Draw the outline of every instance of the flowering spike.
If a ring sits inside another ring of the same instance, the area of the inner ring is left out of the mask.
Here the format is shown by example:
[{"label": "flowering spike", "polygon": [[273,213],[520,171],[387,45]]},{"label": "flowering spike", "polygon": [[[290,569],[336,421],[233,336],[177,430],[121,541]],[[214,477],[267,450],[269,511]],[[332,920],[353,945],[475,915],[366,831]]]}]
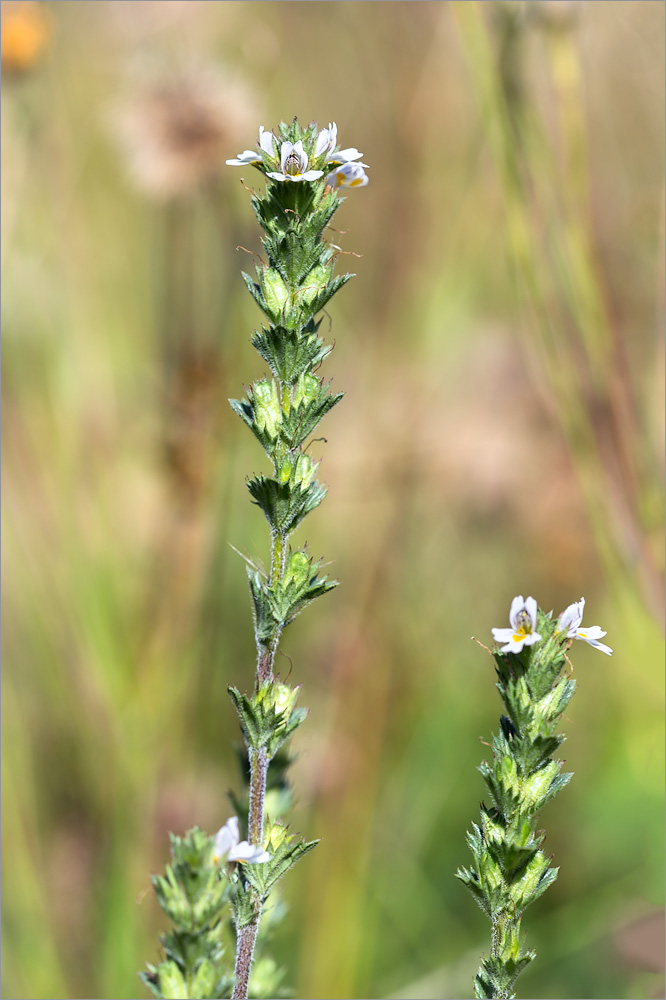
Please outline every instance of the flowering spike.
[{"label": "flowering spike", "polygon": [[487,789],[489,805],[482,804],[480,826],[474,825],[468,839],[475,866],[460,868],[456,875],[464,883],[492,924],[491,955],[483,960],[475,980],[475,996],[481,998],[512,998],[517,975],[535,958],[535,951],[522,951],[521,920],[525,908],[540,896],[555,879],[558,871],[540,849],[545,835],[537,829],[538,813],[573,776],[569,773],[560,773],[561,762],[552,758],[565,738],[555,730],[576,686],[564,670],[567,650],[574,638],[581,638],[609,653],[610,649],[597,641],[600,628],[580,629],[585,599],[568,607],[557,620],[539,609],[533,597],[515,596],[510,609],[510,629],[492,629],[496,642],[505,644],[494,653],[498,684],[505,711],[500,720],[500,731],[493,739],[493,762],[483,761],[479,768]]},{"label": "flowering spike", "polygon": [[[302,549],[291,549],[288,538],[305,516],[322,502],[327,490],[317,479],[318,463],[307,453],[307,444],[325,414],[343,398],[319,378],[316,370],[330,351],[319,339],[317,314],[352,275],[335,275],[335,251],[322,236],[340,202],[336,189],[341,186],[361,186],[367,183],[364,166],[346,161],[356,157],[357,150],[336,151],[337,128],[334,122],[320,130],[315,124],[303,129],[296,120],[272,132],[260,127],[257,154],[241,153],[230,165],[252,164],[268,179],[265,196],[253,195],[252,207],[264,233],[262,241],[267,260],[257,266],[257,281],[243,274],[246,286],[270,324],[254,334],[252,342],[270,369],[272,378],[262,378],[248,388],[246,400],[231,400],[231,406],[259,441],[274,467],[270,475],[256,475],[246,483],[253,501],[263,512],[271,531],[271,567],[267,575],[248,567],[258,659],[255,687],[251,696],[231,687],[229,691],[241,723],[250,769],[248,842],[239,843],[237,831],[223,828],[218,835],[219,845],[228,860],[261,861],[266,851],[256,857],[250,852],[270,849],[270,862],[245,866],[232,902],[237,935],[234,998],[245,1000],[262,908],[274,883],[315,845],[278,833],[274,823],[265,836],[265,800],[268,767],[308,713],[295,705],[298,690],[278,682],[273,673],[275,657],[281,633],[307,605],[333,588],[337,582],[319,576],[319,565]],[[339,164],[340,179],[324,178],[332,162]],[[239,857],[244,845],[249,857]]]}]

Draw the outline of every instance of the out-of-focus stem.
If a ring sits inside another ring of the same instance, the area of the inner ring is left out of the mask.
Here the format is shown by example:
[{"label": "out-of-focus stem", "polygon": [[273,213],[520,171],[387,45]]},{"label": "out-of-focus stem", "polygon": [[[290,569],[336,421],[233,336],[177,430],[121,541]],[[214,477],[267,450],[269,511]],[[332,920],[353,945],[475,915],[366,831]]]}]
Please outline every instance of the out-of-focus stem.
[{"label": "out-of-focus stem", "polygon": [[[663,615],[662,583],[644,539],[640,516],[641,496],[647,491],[637,464],[633,406],[615,338],[603,297],[587,221],[587,182],[584,134],[579,112],[572,112],[572,104],[581,104],[579,60],[571,38],[559,38],[550,54],[560,105],[560,121],[564,154],[565,183],[556,174],[554,152],[516,70],[520,53],[516,19],[501,23],[500,55],[492,47],[481,4],[476,2],[452,3],[465,47],[487,137],[497,165],[504,196],[509,244],[521,301],[529,325],[537,335],[530,337],[529,349],[540,352],[541,373],[550,385],[550,398],[575,467],[597,550],[611,580],[630,579],[660,619]],[[514,57],[508,77],[502,54],[508,36]],[[542,237],[545,217],[548,221],[549,249],[545,252]],[[573,191],[559,203],[552,192]]]}]

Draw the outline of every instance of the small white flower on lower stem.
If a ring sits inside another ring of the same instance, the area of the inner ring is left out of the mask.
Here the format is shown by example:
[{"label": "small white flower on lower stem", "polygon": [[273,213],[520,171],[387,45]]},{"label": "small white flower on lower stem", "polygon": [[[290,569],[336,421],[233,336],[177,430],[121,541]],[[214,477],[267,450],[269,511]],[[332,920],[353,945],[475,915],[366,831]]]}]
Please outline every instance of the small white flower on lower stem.
[{"label": "small white flower on lower stem", "polygon": [[562,632],[566,630],[568,638],[581,639],[596,648],[608,655],[612,655],[612,648],[598,641],[608,633],[597,626],[581,628],[585,602],[584,596],[580,601],[568,606],[558,619],[558,631]]},{"label": "small white flower on lower stem", "polygon": [[338,167],[329,174],[327,178],[327,183],[335,188],[340,187],[360,187],[368,184],[369,179],[364,169],[368,164],[346,162]]},{"label": "small white flower on lower stem", "polygon": [[215,841],[214,855],[213,859],[215,863],[225,862],[262,863],[270,860],[270,855],[259,847],[250,844],[246,841],[240,841],[239,822],[237,817],[233,815],[217,833]]},{"label": "small white flower on lower stem", "polygon": [[300,140],[294,144],[286,141],[281,144],[280,155],[281,172],[267,172],[266,176],[274,180],[283,181],[313,181],[323,176],[323,170],[307,170],[308,162],[308,157],[303,148],[303,144]]},{"label": "small white flower on lower stem", "polygon": [[541,640],[541,635],[536,631],[537,603],[533,597],[525,598],[521,595],[514,598],[511,605],[509,617],[511,628],[493,628],[492,633],[496,642],[506,644],[502,646],[501,651],[507,653],[520,653],[524,646],[533,644]]}]

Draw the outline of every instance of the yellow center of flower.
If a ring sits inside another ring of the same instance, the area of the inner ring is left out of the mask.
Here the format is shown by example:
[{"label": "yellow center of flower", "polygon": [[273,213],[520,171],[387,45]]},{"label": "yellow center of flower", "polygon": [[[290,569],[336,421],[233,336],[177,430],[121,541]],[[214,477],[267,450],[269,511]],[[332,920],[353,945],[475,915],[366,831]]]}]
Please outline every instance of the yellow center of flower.
[{"label": "yellow center of flower", "polygon": [[513,637],[513,641],[519,641],[532,633],[532,624],[531,619],[527,611],[523,609],[516,615],[517,627]]}]

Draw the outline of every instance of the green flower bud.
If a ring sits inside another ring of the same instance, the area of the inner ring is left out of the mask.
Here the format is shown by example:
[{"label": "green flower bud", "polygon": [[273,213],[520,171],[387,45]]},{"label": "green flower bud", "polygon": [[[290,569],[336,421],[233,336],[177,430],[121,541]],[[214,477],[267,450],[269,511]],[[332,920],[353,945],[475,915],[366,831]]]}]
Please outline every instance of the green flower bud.
[{"label": "green flower bud", "polygon": [[206,997],[216,995],[214,991],[218,978],[215,967],[209,959],[204,958],[201,962],[192,981],[190,993],[191,997]]},{"label": "green flower bud", "polygon": [[283,461],[278,472],[278,478],[281,483],[285,483],[289,482],[294,471],[295,465],[291,457],[287,456]]},{"label": "green flower bud", "polygon": [[303,552],[298,550],[290,553],[287,561],[283,583],[285,587],[292,583],[302,587],[306,584],[312,572],[311,561],[309,557]]},{"label": "green flower bud", "polygon": [[299,290],[299,294],[302,300],[308,305],[321,294],[327,286],[331,276],[331,270],[329,266],[323,265],[318,265],[311,270],[305,279],[303,287]]},{"label": "green flower bud", "polygon": [[276,383],[270,379],[256,382],[253,386],[253,395],[256,423],[260,430],[265,430],[273,438],[277,438],[281,419],[281,410]]},{"label": "green flower bud", "polygon": [[284,281],[278,271],[272,268],[263,268],[260,273],[260,281],[263,294],[266,303],[269,309],[276,315],[280,313],[288,300],[289,293]]},{"label": "green flower bud", "polygon": [[298,458],[294,472],[293,481],[304,490],[308,488],[315,476],[319,463],[313,462],[311,458],[305,454],[301,454]]},{"label": "green flower bud", "polygon": [[190,994],[188,990],[186,982],[177,964],[172,961],[166,961],[160,966],[159,973],[159,986],[164,1000],[186,1000]]},{"label": "green flower bud", "polygon": [[276,682],[273,686],[273,694],[272,701],[276,714],[286,716],[290,715],[298,698],[299,688],[292,689],[287,685]]},{"label": "green flower bud", "polygon": [[313,480],[320,463],[313,461],[308,455],[300,454],[296,456],[292,454],[285,457],[282,462],[277,471],[277,477],[281,483],[290,483],[293,485],[298,486],[304,491],[309,487]]},{"label": "green flower bud", "polygon": [[276,716],[290,716],[298,697],[299,687],[293,689],[289,686],[276,681],[271,681],[261,686],[254,699],[255,706],[262,709],[265,716],[272,709]]},{"label": "green flower bud", "polygon": [[320,381],[315,375],[303,374],[297,381],[294,388],[293,401],[293,405],[297,406],[301,403],[308,403],[317,398],[320,390]]},{"label": "green flower bud", "polygon": [[265,848],[275,855],[284,842],[290,839],[287,828],[281,822],[274,822],[268,829],[265,841]]}]

